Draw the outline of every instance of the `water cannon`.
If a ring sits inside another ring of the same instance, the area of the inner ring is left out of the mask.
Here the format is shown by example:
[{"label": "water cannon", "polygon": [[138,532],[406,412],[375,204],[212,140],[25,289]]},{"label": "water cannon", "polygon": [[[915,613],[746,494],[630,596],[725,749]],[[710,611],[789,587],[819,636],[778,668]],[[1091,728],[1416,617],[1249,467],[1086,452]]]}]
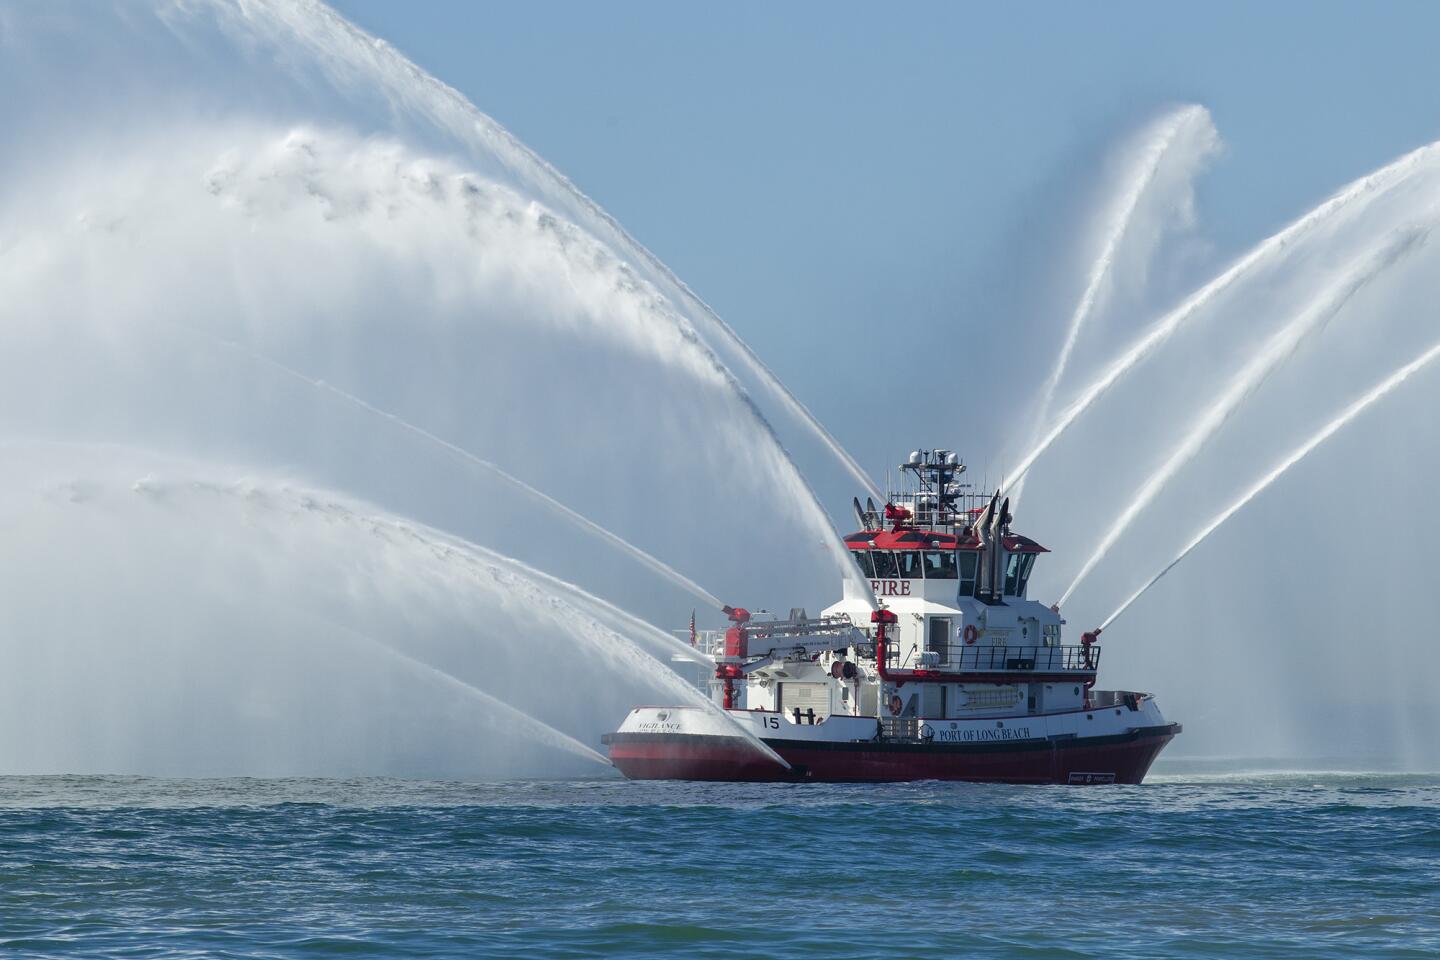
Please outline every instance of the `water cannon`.
[{"label": "water cannon", "polygon": [[727,605],[722,608],[722,611],[732,623],[741,624],[751,621],[751,613],[747,609],[732,607]]},{"label": "water cannon", "polygon": [[892,503],[887,503],[884,511],[885,519],[892,522],[896,529],[902,526],[910,520],[913,515],[909,508],[897,506]]},{"label": "water cannon", "polygon": [[1093,630],[1082,634],[1081,639],[1082,646],[1088,647],[1097,642],[1098,638],[1102,631],[1100,627]]},{"label": "water cannon", "polygon": [[898,616],[892,611],[883,607],[871,611],[871,622],[876,624],[893,625],[898,623]]}]

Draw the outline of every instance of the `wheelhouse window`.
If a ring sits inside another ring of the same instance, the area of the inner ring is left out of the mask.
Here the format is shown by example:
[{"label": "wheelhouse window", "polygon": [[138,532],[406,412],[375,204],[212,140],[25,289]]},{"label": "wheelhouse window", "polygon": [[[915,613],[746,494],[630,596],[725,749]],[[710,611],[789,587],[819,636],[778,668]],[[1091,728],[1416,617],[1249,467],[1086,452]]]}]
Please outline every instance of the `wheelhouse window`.
[{"label": "wheelhouse window", "polygon": [[864,576],[868,579],[872,579],[876,576],[873,562],[870,551],[852,551],[852,555]]},{"label": "wheelhouse window", "polygon": [[1019,596],[1024,596],[1030,572],[1035,558],[1035,554],[1028,554],[1010,553],[1007,560],[1004,591],[1006,595]]},{"label": "wheelhouse window", "polygon": [[874,571],[873,577],[881,579],[899,577],[899,567],[894,555],[891,551],[876,550],[870,552]]},{"label": "wheelhouse window", "polygon": [[952,551],[928,551],[923,554],[926,579],[957,579],[956,554]]},{"label": "wheelhouse window", "polygon": [[921,579],[924,575],[922,554],[918,551],[897,551],[895,555],[897,559],[900,571],[900,577],[908,579]]},{"label": "wheelhouse window", "polygon": [[959,577],[959,596],[964,597],[974,596],[976,587],[979,555],[975,551],[959,551],[956,556],[958,577]]}]

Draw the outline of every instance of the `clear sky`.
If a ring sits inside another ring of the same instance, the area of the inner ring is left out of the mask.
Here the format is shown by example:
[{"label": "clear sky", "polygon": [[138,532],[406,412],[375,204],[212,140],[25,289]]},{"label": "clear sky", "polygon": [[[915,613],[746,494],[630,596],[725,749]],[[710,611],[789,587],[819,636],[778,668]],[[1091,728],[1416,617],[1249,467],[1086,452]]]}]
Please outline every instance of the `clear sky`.
[{"label": "clear sky", "polygon": [[1005,304],[1047,268],[1024,253],[1060,222],[1066,198],[1084,194],[1104,147],[1157,111],[1180,100],[1209,108],[1227,149],[1200,184],[1200,227],[1219,259],[1243,249],[1345,182],[1440,134],[1440,6],[1418,3],[1027,4],[497,3],[337,0],[339,10],[466,94],[600,202],[720,312],[873,471],[896,456],[874,406],[839,385],[860,344],[902,320],[916,333],[963,338],[1003,328]]}]

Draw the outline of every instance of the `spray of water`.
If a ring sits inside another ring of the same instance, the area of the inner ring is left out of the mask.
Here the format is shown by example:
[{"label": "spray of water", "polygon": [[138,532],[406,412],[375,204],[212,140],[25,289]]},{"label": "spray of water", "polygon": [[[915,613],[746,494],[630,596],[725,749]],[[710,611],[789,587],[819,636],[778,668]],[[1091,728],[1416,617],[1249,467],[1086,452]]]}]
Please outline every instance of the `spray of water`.
[{"label": "spray of water", "polygon": [[232,341],[217,341],[221,346],[238,352],[313,388],[324,391],[361,410],[393,424],[403,430],[437,446],[468,464],[478,467],[499,478],[587,533],[591,534],[633,559],[665,580],[694,596],[709,607],[718,610],[724,606],[723,602],[694,581],[652,555],[580,513],[516,477],[495,464],[402,418],[328,382],[311,377],[276,360]]},{"label": "spray of water", "polygon": [[[545,201],[640,265],[650,280],[677,303],[690,305],[769,392],[781,400],[800,422],[872,496],[883,500],[881,490],[837,440],[738,335],[707,303],[575,184],[454,89],[429,75],[389,44],[364,32],[317,0],[287,3],[276,0],[249,0],[239,8],[224,0],[199,0],[194,4],[163,11],[172,28],[180,32],[201,12],[223,24],[231,34],[248,39],[258,37],[275,47],[300,49],[302,63],[321,70],[335,90],[348,98],[360,90],[380,99],[390,123],[408,131],[421,118],[465,148],[467,154],[493,168],[496,175],[515,179],[543,195]],[[678,319],[689,335],[698,336],[685,318]]]},{"label": "spray of water", "polygon": [[[337,661],[326,650],[325,633],[353,647],[358,639],[420,679],[442,683],[465,704],[490,708],[480,720],[497,727],[497,737],[454,739],[470,718],[429,730],[434,761],[448,766],[503,749],[513,738],[534,739],[594,761],[597,755],[535,712],[556,714],[592,736],[595,713],[608,725],[611,700],[629,706],[642,688],[661,689],[666,697],[728,718],[688,682],[638,647],[635,640],[704,662],[704,656],[655,629],[619,632],[601,620],[635,619],[578,588],[480,547],[395,517],[363,510],[334,494],[257,480],[219,481],[201,473],[180,481],[148,475],[120,485],[111,480],[118,465],[135,458],[157,464],[152,455],[113,448],[25,444],[8,450],[7,508],[26,519],[9,525],[14,556],[43,538],[50,549],[63,550],[73,534],[115,545],[114,524],[146,530],[147,559],[110,588],[126,598],[118,605],[94,589],[82,607],[110,614],[101,636],[125,638],[124,673],[101,668],[87,635],[68,615],[49,611],[45,591],[31,591],[4,611],[5,654],[17,677],[44,676],[66,661],[78,704],[57,706],[67,719],[43,738],[65,770],[92,769],[75,744],[98,743],[89,724],[103,722],[104,700],[86,692],[103,683],[111,697],[166,684],[165,631],[135,630],[131,616],[157,610],[180,631],[192,666],[174,678],[205,701],[215,729],[203,750],[206,771],[232,772],[244,756],[223,741],[237,735],[252,744],[229,717],[244,709],[247,688],[277,696],[285,684],[271,683],[272,657],[280,650],[331,658],[324,672],[289,669],[283,675],[308,692],[294,709],[320,712],[331,724],[347,722],[347,707],[328,704],[330,689],[306,687],[355,674],[359,703],[368,703],[366,723],[436,709],[433,696],[415,702],[400,679],[388,680],[383,700],[365,699],[364,684],[373,682],[363,657]],[[164,754],[164,769],[195,769],[174,736],[174,710],[185,711],[186,696],[151,696],[151,709],[130,711],[124,724],[114,724],[102,762],[121,763],[139,744]],[[222,611],[231,600],[269,619],[262,626],[246,627],[248,617],[220,618],[210,629],[186,634],[181,624]],[[188,570],[185,596],[167,604],[151,593],[177,581],[174,574],[152,576],[156,564]],[[49,623],[57,634],[49,644],[26,644],[32,619]],[[33,485],[16,482],[26,472],[70,478],[38,484],[49,493],[36,505]],[[591,691],[571,704],[545,694],[579,680]],[[8,570],[7,583],[54,580],[44,569]],[[749,731],[735,724],[737,733],[763,755],[785,764]],[[227,671],[212,662],[212,651],[245,658]],[[271,773],[297,769],[279,751],[265,768]],[[19,754],[14,736],[0,737],[7,759]],[[16,710],[34,709],[27,696],[11,690]],[[162,458],[165,473],[194,468]],[[24,738],[29,725],[7,724],[6,730]],[[104,567],[106,551],[96,549],[94,561]],[[106,658],[118,644],[103,642]],[[128,486],[131,500],[115,496]],[[587,614],[592,605],[609,616]]]},{"label": "spray of water", "polygon": [[450,673],[403,652],[394,646],[330,618],[319,617],[294,607],[288,607],[289,612],[302,622],[307,620],[339,632],[381,653],[407,669],[416,671],[475,700],[488,715],[495,715],[517,728],[522,735],[607,767],[612,765],[603,754],[480,688]]},{"label": "spray of water", "polygon": [[1287,249],[1318,227],[1344,211],[1370,203],[1403,182],[1419,169],[1433,164],[1440,151],[1440,143],[1433,143],[1410,152],[1384,167],[1353,182],[1295,221],[1259,244],[1161,318],[1090,384],[1065,408],[1048,431],[1020,461],[1008,478],[1011,485],[1021,480],[1054,442],[1120,378],[1152,353],[1178,328],[1242,278],[1282,257]]},{"label": "spray of water", "polygon": [[[576,634],[610,659],[620,654],[615,666],[622,672],[638,672],[655,680],[684,703],[702,708],[726,721],[753,748],[788,771],[792,766],[757,736],[652,657],[640,650],[629,636],[608,628],[593,618],[592,610],[629,624],[660,647],[688,660],[714,666],[713,659],[581,588],[515,560],[473,544],[393,518],[362,515],[336,500],[326,500],[322,506],[327,514],[352,525],[411,541],[442,561],[484,581],[499,567],[540,591],[550,587],[549,597],[534,596],[535,601],[555,606],[557,596],[567,597],[563,604],[585,618]],[[516,712],[558,736],[571,740],[568,736],[430,664],[413,661],[484,695],[512,712]],[[312,510],[318,505],[313,495],[284,490],[279,492]],[[190,488],[232,494],[234,488],[191,483]],[[255,498],[256,487],[246,486],[246,497]],[[389,645],[380,644],[398,656],[407,656]]]},{"label": "spray of water", "polygon": [[1302,343],[1344,308],[1365,287],[1426,241],[1430,228],[1411,227],[1381,238],[1370,252],[1316,294],[1290,321],[1282,326],[1249,360],[1211,405],[1205,409],[1162,464],[1130,498],[1058,601],[1063,606],[1134,522],[1163,491],[1179,471],[1189,463],[1278,366],[1292,356]]},{"label": "spray of water", "polygon": [[[456,563],[484,577],[484,566],[500,566],[539,587],[550,587],[553,593],[567,597],[567,605],[578,608],[588,616],[619,620],[674,656],[713,667],[714,660],[640,619],[574,585],[522,563],[472,544],[445,537],[437,531],[426,531],[393,520],[384,522],[398,533],[423,545],[446,563]],[[584,631],[579,635],[598,645],[603,653],[610,654],[617,645],[628,654],[626,661],[618,665],[624,670],[642,669],[645,674],[658,678],[671,694],[686,704],[699,707],[719,717],[736,730],[751,747],[787,770],[792,766],[755,734],[656,661],[636,648],[628,636],[614,630]],[[362,521],[372,525],[380,521],[370,518]]]},{"label": "spray of water", "polygon": [[[578,587],[489,550],[396,518],[359,512],[354,506],[319,492],[261,485],[251,481],[240,485],[193,479],[182,483],[145,478],[134,486],[150,497],[176,498],[201,494],[206,496],[243,497],[247,504],[273,512],[305,512],[322,514],[328,522],[339,522],[391,542],[409,543],[482,585],[494,580],[497,571],[504,570],[511,587],[524,586],[531,602],[541,608],[561,611],[574,636],[612,664],[616,675],[639,675],[658,685],[685,704],[697,706],[725,720],[753,748],[787,770],[791,766],[752,732],[710,701],[670,669],[639,648],[630,637],[610,629],[581,610],[571,598],[579,598],[582,605],[597,605],[630,620],[636,619]],[[520,713],[539,729],[573,740],[524,712],[441,669],[410,656],[390,645],[374,641],[390,652],[482,695],[512,713]],[[713,661],[650,625],[642,633],[660,646],[691,660]]]},{"label": "spray of water", "polygon": [[[107,70],[58,58],[9,56],[54,26],[18,7],[5,7],[0,79],[9,90],[55,90],[60,76],[73,92],[50,109],[13,98],[0,111],[30,156],[9,155],[0,232],[7,268],[0,284],[7,349],[0,362],[2,432],[57,441],[102,439],[270,473],[280,470],[473,535],[489,536],[485,507],[456,495],[475,478],[454,476],[350,423],[358,409],[515,486],[514,463],[561,462],[577,494],[565,504],[529,485],[546,508],[713,607],[719,598],[645,549],[611,515],[649,524],[657,542],[714,543],[736,505],[771,520],[735,551],[820,544],[863,595],[869,589],[765,414],[706,339],[714,331],[675,280],[586,199],[460,98],[318,4],[196,2],[108,12],[83,25]],[[473,589],[468,611],[475,623],[519,623],[560,601],[578,641],[604,651],[614,630],[704,660],[605,599],[578,600],[557,578],[528,576],[495,562],[515,590]],[[168,336],[182,323],[286,367],[313,392],[276,391]],[[611,697],[634,703],[625,678],[699,695],[665,666],[616,654],[601,657],[614,687],[592,706],[598,714]],[[72,571],[71,590],[122,606],[177,582],[168,568],[124,597],[106,589],[104,572],[93,564]],[[263,614],[303,577],[215,601]],[[538,696],[562,710],[598,671],[571,670]],[[423,600],[412,603],[415,643],[442,641]],[[119,543],[150,513],[130,504],[105,528]],[[525,661],[512,652],[493,682],[534,686]],[[360,584],[347,617],[404,591]],[[313,544],[277,544],[277,565],[321,561]],[[78,101],[114,122],[96,126],[64,111]],[[123,93],[106,86],[101,75],[119,65],[133,81]],[[483,682],[427,655],[418,658],[472,686]],[[345,419],[307,397],[323,393],[352,409]],[[591,732],[611,726],[617,713],[596,723],[550,726]],[[254,633],[287,636],[284,624],[259,622]],[[729,346],[751,358],[762,381],[770,375],[737,338]],[[4,561],[20,564],[23,547],[10,539]],[[12,635],[41,636],[41,617]],[[307,667],[324,675],[319,653],[305,652]],[[129,689],[142,692],[151,678],[137,672]],[[185,605],[200,620],[200,590]],[[152,12],[174,33],[155,32]],[[120,628],[124,642],[149,642]]]},{"label": "spray of water", "polygon": [[565,594],[570,601],[584,609],[586,613],[610,625],[618,632],[626,635],[648,637],[653,645],[666,651],[674,659],[688,661],[712,669],[717,665],[713,657],[616,605],[577,586],[512,558],[504,558],[512,567],[523,572],[535,582],[547,585]]},{"label": "spray of water", "polygon": [[[1100,248],[1087,276],[1085,286],[1069,320],[1064,339],[1053,369],[1042,389],[1031,446],[1040,440],[1058,387],[1063,378],[1080,335],[1095,310],[1101,293],[1114,269],[1118,251],[1147,192],[1155,182],[1167,154],[1197,131],[1208,134],[1195,140],[1193,152],[1202,157],[1214,149],[1214,133],[1208,111],[1197,105],[1188,105],[1164,115],[1143,130],[1128,155],[1129,162],[1121,179],[1124,186],[1099,215]],[[1010,486],[1012,502],[1017,502],[1024,486],[1022,477]]]},{"label": "spray of water", "polygon": [[1343,410],[1317,432],[1296,448],[1203,527],[1176,556],[1123,602],[1101,625],[1101,629],[1107,628],[1153,586],[1183,560],[1229,519],[1332,436],[1423,368],[1440,356],[1440,343],[1436,343],[1378,383]]}]

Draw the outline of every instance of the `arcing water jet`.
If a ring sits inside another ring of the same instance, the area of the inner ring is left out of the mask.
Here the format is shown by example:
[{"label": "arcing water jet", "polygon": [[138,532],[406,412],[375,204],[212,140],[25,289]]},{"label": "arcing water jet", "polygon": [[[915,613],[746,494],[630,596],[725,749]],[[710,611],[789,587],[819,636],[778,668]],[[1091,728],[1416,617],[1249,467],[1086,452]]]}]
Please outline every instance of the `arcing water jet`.
[{"label": "arcing water jet", "polygon": [[311,377],[276,360],[232,341],[217,341],[221,346],[241,353],[313,388],[325,391],[366,412],[394,424],[398,427],[499,478],[583,530],[611,545],[672,584],[689,593],[714,610],[720,610],[725,604],[697,583],[642,549],[489,461],[404,419],[328,382]]},{"label": "arcing water jet", "polygon": [[305,619],[315,620],[380,652],[409,669],[421,672],[447,685],[476,700],[488,710],[496,712],[508,719],[536,740],[605,766],[611,766],[610,761],[602,754],[571,736],[547,724],[480,688],[450,673],[403,652],[392,645],[332,619],[319,617],[291,607],[290,611]]},{"label": "arcing water jet", "polygon": [[[1209,112],[1197,105],[1189,105],[1165,115],[1141,133],[1139,146],[1122,180],[1128,187],[1117,194],[1102,216],[1100,249],[1091,267],[1083,290],[1069,321],[1063,342],[1052,371],[1042,389],[1032,444],[1038,442],[1047,421],[1057,388],[1062,380],[1079,337],[1095,308],[1102,289],[1111,275],[1118,250],[1128,231],[1144,196],[1154,182],[1167,155],[1187,131],[1199,127],[1210,128]],[[1017,500],[1024,481],[1023,475],[1011,487],[1012,500]],[[1212,150],[1213,140],[1208,137],[1198,148],[1202,155]]]},{"label": "arcing water jet", "polygon": [[[401,536],[450,566],[463,559],[464,564],[456,567],[477,583],[486,582],[476,576],[475,564],[489,565],[491,580],[497,567],[526,584],[537,607],[559,609],[570,616],[571,636],[581,639],[597,653],[613,660],[624,671],[638,670],[673,696],[723,718],[750,746],[787,770],[791,766],[752,732],[735,721],[672,670],[641,649],[633,640],[589,617],[572,603],[544,590],[545,583],[557,587],[562,592],[614,610],[619,610],[575,586],[545,573],[536,578],[533,568],[487,549],[390,517],[360,514],[342,502],[317,494],[247,485],[242,489],[201,481],[178,484],[146,480],[138,488],[150,495],[169,495],[198,492],[224,496],[243,495],[247,503],[270,509],[272,499],[292,510],[321,510],[328,519],[389,538]],[[478,691],[510,711],[521,711],[441,669],[404,653],[390,644],[380,644],[386,651],[428,669],[472,691]],[[646,632],[666,646],[697,660],[697,653],[652,626]],[[521,714],[541,727],[552,729],[529,714]],[[607,763],[601,755],[590,749],[591,754]],[[557,730],[554,734],[573,740]]]},{"label": "arcing water jet", "polygon": [[[232,33],[247,39],[263,38],[270,45],[301,48],[300,62],[316,65],[345,97],[356,89],[381,95],[390,123],[403,125],[410,116],[422,117],[466,148],[472,158],[499,168],[542,194],[545,202],[599,236],[608,238],[626,258],[643,264],[656,286],[669,289],[677,301],[690,303],[760,381],[873,497],[883,497],[878,487],[839,442],[761,360],[736,332],[650,251],[636,240],[605,210],[556,169],[454,89],[432,77],[389,44],[361,30],[316,0],[298,4],[278,3],[273,0],[254,0],[239,10],[222,0],[208,0],[205,10]],[[175,30],[194,10],[174,10],[165,12]],[[699,337],[686,319],[675,317],[687,336]]]},{"label": "arcing water jet", "polygon": [[1131,497],[1058,601],[1063,606],[1144,510],[1155,500],[1179,471],[1196,456],[1209,439],[1213,437],[1277,367],[1290,358],[1306,338],[1316,332],[1345,307],[1355,295],[1427,240],[1429,228],[1404,228],[1392,236],[1382,237],[1371,252],[1317,293],[1290,321],[1282,326],[1257,352],[1229,383],[1223,392],[1198,418],[1163,463]]},{"label": "arcing water jet", "polygon": [[1100,630],[1107,628],[1157,582],[1191,553],[1231,517],[1332,436],[1423,368],[1440,356],[1440,343],[1436,343],[1408,363],[1399,368],[1360,397],[1294,450],[1201,529],[1176,556],[1121,604],[1101,625]]},{"label": "arcing water jet", "polygon": [[1367,204],[1404,181],[1416,170],[1440,155],[1440,141],[1414,150],[1386,166],[1353,182],[1291,224],[1262,242],[1160,319],[1066,407],[1049,430],[1021,460],[1007,481],[1012,486],[1025,477],[1033,465],[1068,428],[1121,377],[1147,357],[1178,328],[1241,278],[1282,255],[1286,248],[1340,212],[1357,204]]}]

